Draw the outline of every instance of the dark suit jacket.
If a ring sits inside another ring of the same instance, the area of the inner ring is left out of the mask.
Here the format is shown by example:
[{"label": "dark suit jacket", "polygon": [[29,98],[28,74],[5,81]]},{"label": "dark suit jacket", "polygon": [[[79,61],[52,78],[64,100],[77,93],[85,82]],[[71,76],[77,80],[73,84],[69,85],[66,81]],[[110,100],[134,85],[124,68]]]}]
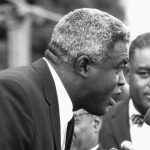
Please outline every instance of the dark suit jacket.
[{"label": "dark suit jacket", "polygon": [[104,117],[103,123],[102,127],[100,131],[100,142],[103,148],[104,148],[108,149],[113,147],[119,149],[121,149],[121,143],[126,140],[129,141],[131,141],[129,127],[128,107],[129,100],[127,99],[128,100],[123,100],[115,104]]},{"label": "dark suit jacket", "polygon": [[60,123],[58,103],[55,85],[52,77],[48,67],[46,63],[43,59],[39,59],[39,60],[28,66],[5,70],[0,72],[0,149],[3,150],[60,150]]}]

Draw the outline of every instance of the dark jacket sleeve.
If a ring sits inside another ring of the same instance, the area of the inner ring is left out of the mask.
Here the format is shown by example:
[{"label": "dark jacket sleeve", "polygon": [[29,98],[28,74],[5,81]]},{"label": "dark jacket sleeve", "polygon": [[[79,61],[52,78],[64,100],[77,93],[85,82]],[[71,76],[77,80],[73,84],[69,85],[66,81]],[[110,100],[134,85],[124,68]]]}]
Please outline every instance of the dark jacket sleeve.
[{"label": "dark jacket sleeve", "polygon": [[128,107],[129,99],[125,99],[125,100],[118,102],[104,115],[102,128],[100,132],[100,143],[102,144],[103,148],[107,148],[106,149],[114,147],[115,148],[120,149],[121,147],[121,143],[126,140],[129,141],[131,141],[129,128],[129,124]]},{"label": "dark jacket sleeve", "polygon": [[21,85],[14,81],[10,79],[2,79],[4,80],[0,80],[0,149],[3,150],[15,150],[30,149],[31,142],[33,137],[33,122],[32,117],[31,106],[29,103],[29,97],[25,92]]},{"label": "dark jacket sleeve", "polygon": [[109,149],[113,147],[114,148],[118,148],[117,145],[117,143],[115,139],[114,135],[112,131],[112,127],[110,123],[110,116],[108,115],[109,116],[104,116],[103,121],[103,123],[102,128],[101,128],[99,137],[101,145],[102,145],[102,148],[107,149]]}]

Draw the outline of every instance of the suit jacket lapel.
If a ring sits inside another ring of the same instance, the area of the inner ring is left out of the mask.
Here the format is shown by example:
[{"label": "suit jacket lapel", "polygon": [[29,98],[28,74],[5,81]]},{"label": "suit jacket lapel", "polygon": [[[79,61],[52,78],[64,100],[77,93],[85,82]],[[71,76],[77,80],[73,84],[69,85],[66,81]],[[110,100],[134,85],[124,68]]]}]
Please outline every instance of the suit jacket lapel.
[{"label": "suit jacket lapel", "polygon": [[[117,143],[121,143],[125,140],[131,141],[129,140],[131,140],[130,136],[129,125],[128,107],[128,100],[125,101],[121,103],[123,104],[120,105],[118,110],[116,112],[116,108],[112,115],[111,123],[113,128],[113,131],[115,135],[115,137],[117,141]],[[118,145],[119,148],[122,145]]]},{"label": "suit jacket lapel", "polygon": [[49,69],[46,63],[43,59],[40,59],[34,63],[33,64],[32,66],[35,68],[39,75],[43,85],[43,88],[46,102],[49,104],[50,108],[50,113],[52,124],[54,140],[55,145],[57,148],[57,150],[60,150],[61,148],[60,142],[61,144],[60,135],[60,124],[59,109],[57,96],[55,84],[53,78]]}]

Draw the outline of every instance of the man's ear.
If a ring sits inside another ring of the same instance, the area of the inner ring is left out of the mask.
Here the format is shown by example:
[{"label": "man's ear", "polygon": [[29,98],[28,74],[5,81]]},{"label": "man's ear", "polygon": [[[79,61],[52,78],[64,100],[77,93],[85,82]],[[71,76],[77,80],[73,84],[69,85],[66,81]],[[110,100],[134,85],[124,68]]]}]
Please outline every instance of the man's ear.
[{"label": "man's ear", "polygon": [[94,127],[96,132],[99,132],[102,126],[103,121],[102,116],[94,116]]},{"label": "man's ear", "polygon": [[83,55],[79,57],[76,62],[76,67],[75,68],[78,73],[79,74],[85,78],[89,77],[88,76],[89,70],[90,60],[88,56],[84,55]]}]

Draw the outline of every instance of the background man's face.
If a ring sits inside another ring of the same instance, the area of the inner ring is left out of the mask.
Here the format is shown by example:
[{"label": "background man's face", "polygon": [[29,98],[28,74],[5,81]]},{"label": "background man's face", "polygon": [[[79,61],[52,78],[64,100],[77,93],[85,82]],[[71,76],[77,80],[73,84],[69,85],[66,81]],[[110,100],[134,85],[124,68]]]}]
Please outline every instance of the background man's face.
[{"label": "background man's face", "polygon": [[131,98],[132,98],[134,103],[137,108],[141,113],[145,113],[148,108],[150,108],[150,48],[145,48],[141,50],[136,49],[138,50],[135,51],[134,57],[131,61],[133,62],[130,65],[129,79],[130,89]]},{"label": "background man's face", "polygon": [[109,53],[107,58],[106,56],[103,61],[100,65],[94,65],[90,66],[90,69],[88,79],[86,82],[85,88],[87,93],[87,98],[83,100],[86,104],[84,108],[84,109],[88,110],[91,114],[97,115],[101,115],[105,114],[107,107],[110,101],[110,98],[115,89],[116,92],[120,92],[121,91],[120,86],[123,86],[125,82],[125,79],[123,73],[123,69],[126,64],[128,60],[128,56],[127,47],[125,43],[121,42],[117,42],[114,46],[112,50],[111,49]]}]

